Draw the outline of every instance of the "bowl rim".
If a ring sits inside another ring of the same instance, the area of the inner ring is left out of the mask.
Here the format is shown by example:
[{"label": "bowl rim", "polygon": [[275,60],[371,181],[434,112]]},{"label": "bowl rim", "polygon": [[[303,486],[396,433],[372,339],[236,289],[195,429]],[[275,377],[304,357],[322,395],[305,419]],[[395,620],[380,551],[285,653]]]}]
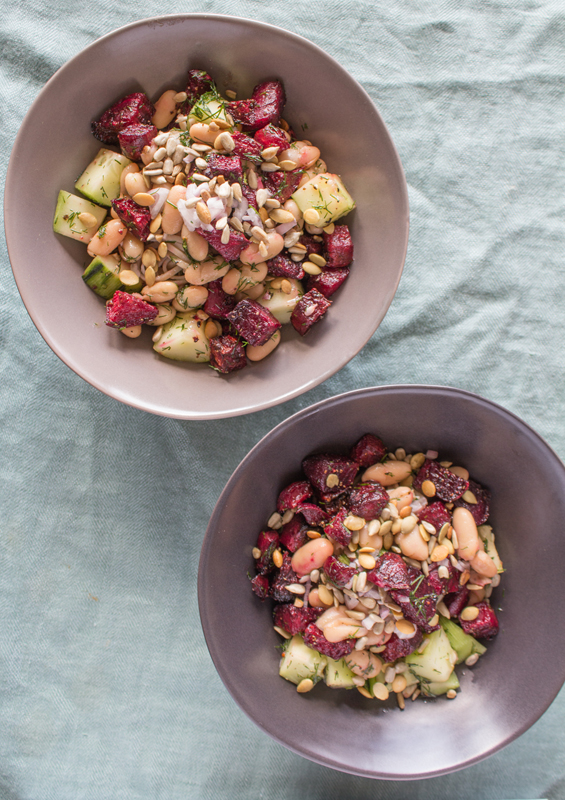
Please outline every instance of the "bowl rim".
[{"label": "bowl rim", "polygon": [[[228,14],[182,13],[159,15],[141,19],[115,29],[93,41],[60,66],[41,88],[22,120],[11,149],[5,182],[4,201],[4,231],[11,268],[20,296],[31,319],[42,338],[59,359],[81,378],[104,394],[132,407],[160,416],[188,420],[205,420],[227,418],[252,413],[278,405],[303,394],[322,383],[338,372],[361,351],[377,330],[386,315],[395,296],[403,273],[408,246],[410,215],[407,180],[398,151],[387,126],[375,103],[358,80],[330,54],[306,37],[273,24]],[[399,196],[403,217],[403,243],[399,270],[390,292],[390,299],[376,317],[374,327],[358,346],[340,348],[332,365],[321,373],[301,381],[300,385],[289,391],[282,389],[274,396],[256,403],[240,402],[237,408],[226,408],[221,411],[170,409],[165,404],[136,399],[131,392],[119,387],[108,387],[102,380],[91,374],[87,360],[79,360],[61,348],[47,326],[37,319],[27,292],[25,269],[14,265],[17,260],[14,256],[17,238],[14,211],[8,201],[18,182],[18,152],[23,146],[26,123],[51,87],[75,69],[78,61],[91,51],[125,32],[152,25],[172,24],[191,20],[198,20],[234,23],[272,32],[292,39],[314,50],[318,56],[331,62],[354,83],[373,109],[387,137],[391,153],[391,165],[399,179]]]},{"label": "bowl rim", "polygon": [[217,672],[229,694],[246,716],[265,733],[280,744],[300,756],[316,763],[348,774],[381,780],[407,781],[432,778],[453,773],[477,764],[505,747],[526,732],[547,710],[556,698],[565,682],[565,670],[563,674],[563,680],[539,710],[530,714],[518,729],[484,752],[467,759],[456,766],[410,774],[379,773],[372,770],[353,769],[336,761],[296,749],[292,744],[258,722],[247,706],[246,691],[242,691],[229,673],[224,673],[218,666],[221,662],[219,647],[209,628],[207,606],[204,596],[206,589],[203,577],[208,559],[213,558],[212,547],[212,537],[224,503],[248,465],[273,436],[279,436],[298,421],[313,415],[322,409],[338,406],[356,397],[423,392],[440,397],[459,397],[477,404],[507,419],[544,447],[565,480],[565,464],[542,436],[516,414],[497,403],[473,392],[452,386],[415,384],[391,384],[391,385],[367,387],[346,392],[327,398],[298,411],[279,423],[262,437],[246,455],[231,474],[214,507],[203,540],[199,562],[197,592],[200,618],[205,641]]}]

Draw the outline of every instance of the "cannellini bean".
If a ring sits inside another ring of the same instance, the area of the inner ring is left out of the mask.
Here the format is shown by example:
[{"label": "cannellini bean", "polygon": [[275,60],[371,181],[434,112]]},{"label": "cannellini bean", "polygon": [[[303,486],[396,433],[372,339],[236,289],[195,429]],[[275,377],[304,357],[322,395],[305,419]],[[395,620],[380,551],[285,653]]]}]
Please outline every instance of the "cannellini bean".
[{"label": "cannellini bean", "polygon": [[243,266],[241,270],[242,282],[245,282],[245,286],[251,286],[263,281],[266,277],[268,272],[268,266],[265,262],[261,262],[254,265]]},{"label": "cannellini bean", "polygon": [[294,554],[291,561],[292,569],[299,575],[309,574],[312,570],[321,568],[326,559],[333,554],[334,548],[332,542],[326,538],[321,537],[316,539],[311,540],[297,550]]},{"label": "cannellini bean", "polygon": [[218,131],[211,131],[208,124],[203,123],[194,123],[189,130],[190,137],[196,141],[209,144],[213,144],[218,135]]},{"label": "cannellini bean", "polygon": [[428,556],[428,546],[419,533],[418,526],[408,533],[399,533],[396,538],[396,543],[400,548],[403,554],[408,557],[420,561],[426,560]]},{"label": "cannellini bean", "polygon": [[162,281],[149,286],[144,286],[141,293],[151,302],[156,303],[163,303],[168,301],[172,301],[178,291],[178,285],[172,281]]},{"label": "cannellini bean", "polygon": [[180,232],[183,224],[182,218],[177,206],[178,201],[186,196],[186,187],[180,185],[176,185],[171,188],[162,210],[162,218],[161,225],[162,229],[165,234],[175,234]]},{"label": "cannellini bean", "polygon": [[135,325],[137,326],[132,326],[120,329],[120,332],[129,338],[136,338],[140,336],[142,331],[142,325]]},{"label": "cannellini bean", "polygon": [[124,256],[128,259],[137,260],[143,254],[144,248],[144,244],[129,231],[124,238],[121,245]]},{"label": "cannellini bean", "polygon": [[208,290],[203,286],[187,286],[180,290],[172,303],[172,306],[181,312],[202,307],[206,301],[208,294]]},{"label": "cannellini bean", "polygon": [[362,481],[373,481],[377,482],[383,486],[390,486],[403,480],[411,474],[411,467],[407,462],[401,461],[387,461],[385,462],[376,464],[368,468],[364,473],[362,477]]},{"label": "cannellini bean", "polygon": [[388,492],[390,498],[397,500],[396,505],[399,511],[403,508],[411,504],[414,498],[414,493],[410,488],[402,486]]},{"label": "cannellini bean", "polygon": [[323,630],[324,635],[328,641],[336,643],[335,642],[343,641],[351,637],[359,627],[360,623],[344,615],[344,617],[326,624]]},{"label": "cannellini bean", "polygon": [[247,246],[240,254],[240,261],[244,264],[251,265],[255,265],[273,258],[280,253],[284,246],[284,240],[282,236],[274,231],[267,233],[268,239],[266,243],[266,255],[262,255],[259,250],[259,246],[253,243]]},{"label": "cannellini bean", "polygon": [[87,251],[90,256],[95,256],[97,255],[104,256],[108,255],[114,251],[124,239],[127,233],[127,226],[120,220],[113,219],[104,224],[92,238],[88,246]]},{"label": "cannellini bean", "polygon": [[137,164],[131,163],[124,168],[120,176],[120,194],[123,195],[126,193],[125,180],[128,175],[139,174],[139,168]]},{"label": "cannellini bean", "polygon": [[470,562],[481,548],[481,543],[476,524],[470,511],[465,508],[459,507],[454,510],[453,514],[452,525],[455,530],[459,547],[457,553],[460,558]]},{"label": "cannellini bean", "polygon": [[176,106],[175,97],[177,93],[175,90],[166,90],[155,103],[155,111],[152,120],[154,126],[161,130],[169,125],[176,113]]},{"label": "cannellini bean", "polygon": [[498,572],[497,567],[493,560],[484,552],[479,549],[470,563],[471,567],[478,573],[486,577],[491,578]]},{"label": "cannellini bean", "polygon": [[279,162],[284,161],[294,161],[297,167],[303,167],[307,168],[313,165],[320,158],[320,150],[312,145],[308,145],[303,142],[295,142],[293,146],[281,152],[278,156]]},{"label": "cannellini bean", "polygon": [[187,282],[193,285],[203,285],[210,282],[224,277],[230,268],[230,264],[224,260],[221,256],[216,256],[197,265],[188,265],[185,270],[184,274]]},{"label": "cannellini bean", "polygon": [[277,330],[266,343],[260,346],[247,345],[246,352],[247,358],[251,361],[260,361],[272,352],[279,344],[281,338],[280,331]]},{"label": "cannellini bean", "polygon": [[237,302],[243,299],[248,299],[255,300],[262,296],[265,290],[265,286],[262,282],[254,285],[248,286],[241,290],[236,293],[235,297]]},{"label": "cannellini bean", "polygon": [[319,594],[317,589],[312,589],[308,596],[308,605],[312,607],[319,608],[327,608],[327,605],[320,599]]},{"label": "cannellini bean", "polygon": [[154,158],[154,154],[158,151],[158,146],[154,144],[149,145],[147,151],[144,147],[141,157],[142,162],[146,165],[150,164]]},{"label": "cannellini bean", "polygon": [[124,183],[125,183],[125,190],[129,196],[133,198],[135,195],[148,193],[148,189],[146,181],[142,173],[138,172],[126,175]]},{"label": "cannellini bean", "polygon": [[302,217],[302,213],[300,209],[294,200],[290,199],[283,204],[283,209],[290,212],[298,222]]},{"label": "cannellini bean", "polygon": [[345,662],[354,674],[367,678],[371,678],[375,677],[381,672],[383,664],[382,660],[375,655],[366,650],[355,650],[345,657]]},{"label": "cannellini bean", "polygon": [[146,324],[157,327],[165,324],[171,321],[176,315],[176,310],[169,305],[157,304],[158,313],[156,318]]},{"label": "cannellini bean", "polygon": [[365,636],[367,643],[367,647],[374,646],[379,646],[386,642],[391,636],[391,634],[385,634],[384,631],[379,634],[369,631]]},{"label": "cannellini bean", "polygon": [[230,295],[236,294],[241,278],[241,271],[236,268],[231,268],[227,273],[222,280],[222,287],[223,291]]},{"label": "cannellini bean", "polygon": [[208,255],[209,249],[208,241],[200,234],[196,231],[189,231],[187,228],[185,236],[183,231],[183,238],[185,238],[189,255],[196,261],[205,261]]}]

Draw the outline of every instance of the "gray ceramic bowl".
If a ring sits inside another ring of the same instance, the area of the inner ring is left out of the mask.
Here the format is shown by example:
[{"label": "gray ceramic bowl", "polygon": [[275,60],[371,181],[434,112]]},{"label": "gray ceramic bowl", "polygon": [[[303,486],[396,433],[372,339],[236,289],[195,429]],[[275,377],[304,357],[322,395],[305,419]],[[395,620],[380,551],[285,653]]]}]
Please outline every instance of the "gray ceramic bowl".
[{"label": "gray ceramic bowl", "polygon": [[[221,418],[250,412],[281,403],[317,385],[337,371],[362,348],[382,320],[392,300],[402,272],[408,237],[408,205],[405,179],[398,155],[379,113],[358,83],[326,53],[304,38],[266,24],[231,17],[201,14],[161,17],[132,24],[99,39],[66,64],[49,80],[26,116],[13,149],[6,182],[5,225],[10,258],[20,293],[34,322],[46,342],[65,363],[96,388],[125,403],[161,415],[189,419]],[[188,68],[207,68],[221,89],[236,88],[240,97],[247,96],[258,81],[279,76],[284,82],[288,99],[285,116],[298,132],[307,127],[309,138],[320,148],[330,170],[340,173],[358,205],[350,218],[355,247],[355,261],[350,278],[337,295],[328,316],[304,338],[285,328],[283,344],[271,358],[224,378],[202,365],[184,365],[162,359],[153,352],[148,329],[139,340],[129,340],[104,326],[104,303],[85,287],[80,276],[87,257],[83,245],[52,233],[52,221],[58,189],[73,191],[74,181],[102,145],[90,134],[90,121],[123,95],[144,89],[153,99],[167,87],[184,87]],[[36,235],[29,236],[29,219],[34,219]]]},{"label": "gray ceramic bowl", "polygon": [[[547,444],[527,425],[505,409],[475,395],[449,387],[393,386],[365,389],[334,397],[295,414],[264,437],[239,465],[226,486],[211,517],[203,546],[199,574],[199,605],[205,636],[216,668],[235,701],[260,728],[286,747],[316,762],[354,774],[387,779],[415,779],[443,774],[475,763],[512,741],[534,723],[549,706],[565,680],[565,639],[556,634],[556,625],[565,613],[565,596],[555,588],[561,585],[565,561],[563,522],[565,515],[565,468]],[[278,491],[300,475],[300,462],[307,454],[336,449],[344,453],[367,431],[378,433],[389,447],[405,446],[408,452],[433,449],[467,467],[472,476],[492,490],[491,518],[506,571],[493,595],[493,606],[501,605],[499,634],[473,670],[466,669],[457,699],[409,702],[402,713],[390,699],[387,714],[377,701],[365,699],[358,692],[333,690],[321,685],[308,694],[299,695],[294,686],[278,676],[280,637],[273,631],[269,600],[263,604],[252,594],[246,572],[254,570],[251,552],[256,536],[276,506]],[[543,680],[535,679],[543,662]]]}]

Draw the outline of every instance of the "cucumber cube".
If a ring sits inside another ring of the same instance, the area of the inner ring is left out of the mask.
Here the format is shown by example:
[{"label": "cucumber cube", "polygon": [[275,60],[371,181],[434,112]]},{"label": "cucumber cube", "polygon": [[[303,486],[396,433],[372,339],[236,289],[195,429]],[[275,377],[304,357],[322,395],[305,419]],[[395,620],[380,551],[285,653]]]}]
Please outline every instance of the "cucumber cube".
[{"label": "cucumber cube", "polygon": [[474,653],[481,655],[486,651],[486,647],[479,642],[472,636],[465,633],[459,625],[452,620],[440,616],[440,623],[448,638],[451,646],[457,654],[458,658],[457,663],[461,663]]},{"label": "cucumber cube", "polygon": [[122,288],[122,284],[118,276],[120,269],[120,260],[114,255],[96,256],[93,260],[86,268],[82,276],[83,281],[98,295],[105,299],[110,299],[118,289]]},{"label": "cucumber cube", "polygon": [[290,639],[282,655],[279,670],[280,676],[297,685],[304,679],[310,678],[316,684],[322,677],[323,672],[327,662],[327,658],[318,652],[306,646],[301,636],[295,635]]},{"label": "cucumber cube", "polygon": [[180,313],[172,321],[164,326],[160,337],[153,347],[156,352],[169,359],[196,363],[204,363],[210,360],[209,340],[204,333],[204,321],[194,318],[194,313]]},{"label": "cucumber cube", "polygon": [[[61,190],[59,193],[53,223],[53,228],[55,232],[68,237],[88,244],[102,223],[107,213],[105,209],[85,199]],[[80,213],[89,213],[96,221],[95,225],[86,226],[79,218]]]},{"label": "cucumber cube", "polygon": [[133,162],[121,154],[107,149],[101,148],[94,159],[87,167],[75,184],[75,188],[92,201],[106,207],[110,207],[112,200],[118,198],[120,193],[120,179],[123,169]]},{"label": "cucumber cube", "polygon": [[410,670],[417,676],[431,682],[444,682],[449,678],[457,661],[457,654],[452,648],[448,637],[444,630],[442,628],[424,636],[428,643],[423,653],[415,652],[405,658],[405,662],[409,665]]},{"label": "cucumber cube", "polygon": [[355,202],[344,186],[343,182],[338,175],[329,173],[321,173],[313,177],[306,183],[295,191],[292,197],[303,213],[309,209],[317,210],[319,217],[319,221],[315,223],[317,227],[325,227],[348,213],[355,207]]},{"label": "cucumber cube", "polygon": [[351,689],[356,685],[353,682],[354,674],[345,663],[345,659],[335,660],[327,656],[327,663],[324,675],[324,680],[327,686],[332,688]]}]

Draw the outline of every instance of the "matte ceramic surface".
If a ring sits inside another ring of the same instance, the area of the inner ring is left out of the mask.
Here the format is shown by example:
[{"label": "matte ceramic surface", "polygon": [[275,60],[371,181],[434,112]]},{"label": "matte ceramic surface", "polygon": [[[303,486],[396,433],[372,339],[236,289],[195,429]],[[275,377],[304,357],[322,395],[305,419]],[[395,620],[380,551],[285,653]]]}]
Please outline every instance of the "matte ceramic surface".
[{"label": "matte ceramic surface", "polygon": [[[547,444],[523,422],[504,409],[477,396],[451,388],[411,386],[364,389],[335,397],[301,411],[279,425],[258,443],[232,475],[215,508],[205,538],[199,570],[199,605],[205,636],[217,670],[236,702],[260,728],[287,747],[314,761],[344,771],[377,778],[410,779],[440,775],[472,764],[511,742],[537,720],[556,696],[565,678],[565,639],[556,634],[556,624],[565,613],[565,596],[554,588],[561,585],[565,559],[563,523],[565,516],[565,468]],[[280,638],[273,630],[269,601],[263,604],[252,594],[246,572],[254,570],[251,552],[257,535],[276,506],[278,491],[300,475],[300,461],[310,453],[335,449],[344,453],[368,430],[379,434],[391,449],[402,446],[410,452],[436,448],[442,457],[466,466],[473,477],[492,490],[491,518],[505,570],[500,587],[493,592],[493,607],[500,607],[500,633],[473,670],[465,667],[457,699],[408,702],[405,712],[399,712],[393,699],[384,707],[377,701],[363,698],[358,692],[332,690],[319,684],[311,693],[299,696],[294,686],[278,676]],[[535,679],[542,663],[543,680]]]},{"label": "matte ceramic surface", "polygon": [[[46,342],[67,365],[98,389],[123,402],[161,415],[190,419],[227,417],[265,408],[290,399],[329,378],[360,350],[385,316],[400,279],[407,245],[408,211],[406,184],[398,155],[381,118],[365,91],[329,56],[306,39],[266,24],[218,15],[181,15],[147,20],[122,28],[95,42],[60,69],[45,86],[23,122],[12,153],[6,182],[5,223],[9,254],[20,293],[33,320]],[[58,189],[73,191],[74,181],[102,145],[90,133],[90,121],[128,92],[144,90],[154,99],[168,87],[183,89],[188,68],[205,67],[222,89],[234,87],[240,97],[249,96],[255,83],[272,76],[283,79],[288,99],[285,115],[296,131],[305,133],[320,149],[330,171],[340,173],[358,205],[350,218],[356,257],[350,278],[338,294],[325,320],[303,338],[285,327],[283,344],[272,357],[225,378],[203,365],[185,365],[164,360],[152,352],[149,329],[137,340],[129,340],[104,326],[104,303],[82,284],[81,273],[88,260],[84,246],[51,231]],[[34,219],[34,236],[29,236],[29,220]],[[350,139],[354,119],[355,139]]]}]

